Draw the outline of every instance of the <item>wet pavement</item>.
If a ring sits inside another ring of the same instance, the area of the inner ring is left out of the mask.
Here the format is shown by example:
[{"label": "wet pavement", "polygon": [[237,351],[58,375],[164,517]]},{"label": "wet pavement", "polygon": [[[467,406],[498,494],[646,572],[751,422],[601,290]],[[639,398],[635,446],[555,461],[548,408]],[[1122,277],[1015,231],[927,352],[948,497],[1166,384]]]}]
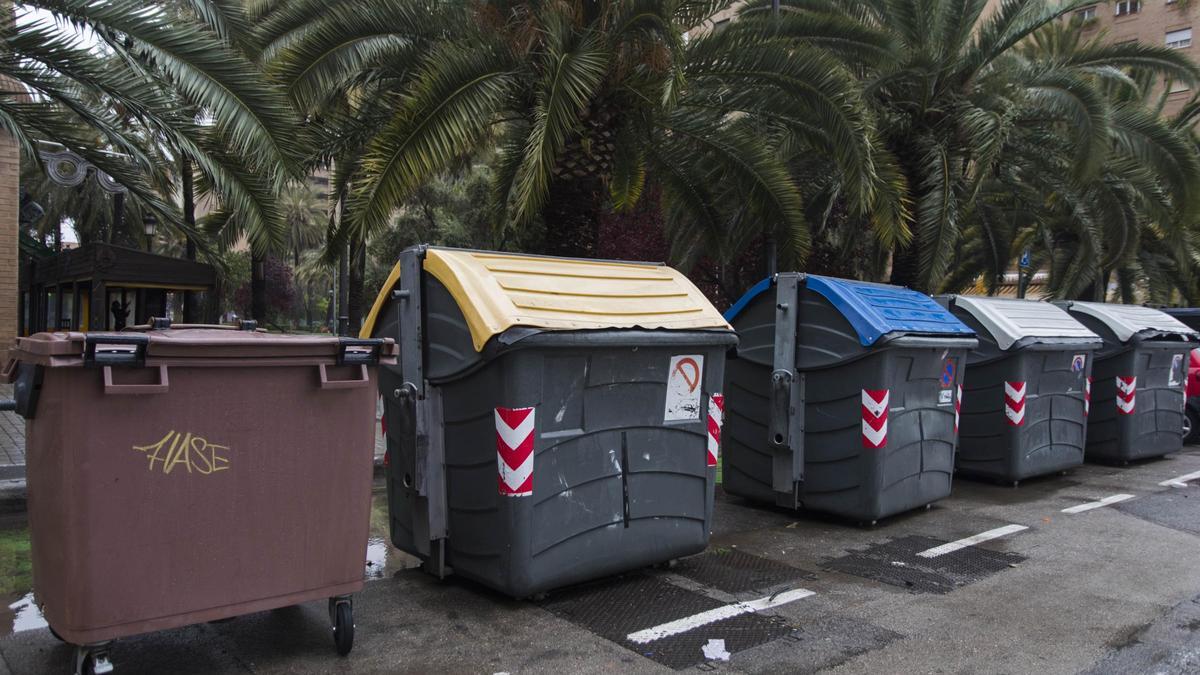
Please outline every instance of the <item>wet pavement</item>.
[{"label": "wet pavement", "polygon": [[[117,673],[142,673],[653,672],[676,670],[861,673],[1198,673],[1200,665],[1200,477],[1172,487],[1170,480],[1200,471],[1200,447],[1167,458],[1123,467],[1087,465],[1066,475],[1027,481],[1018,488],[956,480],[955,495],[929,509],[889,519],[872,528],[757,506],[726,496],[719,497],[709,551],[666,569],[643,570],[550,594],[536,601],[516,601],[455,577],[440,582],[417,569],[417,560],[388,545],[385,494],[377,488],[364,574],[369,583],[355,599],[356,646],[346,659],[334,655],[323,601],[121,640],[111,650]],[[0,674],[70,673],[73,650],[50,635],[32,599],[27,526],[21,514],[0,518]]]}]

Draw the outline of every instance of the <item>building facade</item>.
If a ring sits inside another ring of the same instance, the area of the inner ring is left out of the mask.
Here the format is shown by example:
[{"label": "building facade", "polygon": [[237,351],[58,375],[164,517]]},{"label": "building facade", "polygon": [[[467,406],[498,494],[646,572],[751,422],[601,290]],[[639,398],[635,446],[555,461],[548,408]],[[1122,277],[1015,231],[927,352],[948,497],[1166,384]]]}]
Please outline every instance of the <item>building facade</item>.
[{"label": "building facade", "polygon": [[[1111,43],[1122,43],[1136,41],[1180,50],[1194,59],[1196,55],[1193,39],[1193,28],[1200,16],[1200,4],[1194,0],[1110,0],[1082,7],[1075,12],[1075,17],[1080,23],[1084,37],[1095,38]],[[1196,93],[1184,82],[1161,82],[1154,94],[1156,98],[1166,92],[1164,111],[1168,116],[1175,113]]]}]

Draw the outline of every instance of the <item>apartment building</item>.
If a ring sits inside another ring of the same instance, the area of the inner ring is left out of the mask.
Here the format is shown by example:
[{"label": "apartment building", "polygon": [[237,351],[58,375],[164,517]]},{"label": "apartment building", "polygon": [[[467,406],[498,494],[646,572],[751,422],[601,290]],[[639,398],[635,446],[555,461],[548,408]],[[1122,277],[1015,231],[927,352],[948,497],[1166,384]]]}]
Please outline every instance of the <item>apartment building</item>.
[{"label": "apartment building", "polygon": [[[1193,43],[1193,27],[1200,29],[1200,4],[1193,0],[1109,0],[1080,8],[1075,13],[1085,37],[1098,37],[1106,42],[1119,43],[1137,41],[1180,50],[1195,60],[1198,54]],[[1184,82],[1163,82],[1155,95],[1160,95],[1166,90],[1165,112],[1169,115],[1178,111],[1195,92]]]}]

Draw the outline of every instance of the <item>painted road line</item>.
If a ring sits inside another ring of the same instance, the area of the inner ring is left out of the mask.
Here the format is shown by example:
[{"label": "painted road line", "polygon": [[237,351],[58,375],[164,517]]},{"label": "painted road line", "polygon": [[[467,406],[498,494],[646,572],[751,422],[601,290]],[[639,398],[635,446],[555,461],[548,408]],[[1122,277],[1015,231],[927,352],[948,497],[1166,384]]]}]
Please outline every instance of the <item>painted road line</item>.
[{"label": "painted road line", "polygon": [[1159,483],[1160,486],[1165,486],[1183,488],[1187,487],[1187,482],[1193,480],[1200,479],[1200,471],[1195,472],[1179,476]]},{"label": "painted road line", "polygon": [[794,589],[771,596],[751,601],[734,603],[703,612],[694,615],[628,634],[627,639],[633,643],[644,644],[689,631],[699,627],[744,614],[757,612],[776,607],[814,595],[814,592],[804,589]]},{"label": "painted road line", "polygon": [[1028,529],[1027,526],[1013,524],[991,530],[969,537],[945,544],[917,553],[918,557],[933,558],[966,548],[976,544],[1008,535]]},{"label": "painted road line", "polygon": [[1099,508],[1127,500],[1134,498],[1134,495],[1126,494],[1116,494],[1097,501],[1081,504],[1068,508],[1062,509],[1062,513],[1075,514]]}]

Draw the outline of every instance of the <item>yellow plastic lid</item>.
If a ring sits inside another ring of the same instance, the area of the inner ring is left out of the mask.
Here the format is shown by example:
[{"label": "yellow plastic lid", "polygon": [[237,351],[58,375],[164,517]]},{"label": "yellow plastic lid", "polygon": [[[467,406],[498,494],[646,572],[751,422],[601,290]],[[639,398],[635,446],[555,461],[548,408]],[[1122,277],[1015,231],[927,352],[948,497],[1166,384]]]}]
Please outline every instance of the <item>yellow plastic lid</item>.
[{"label": "yellow plastic lid", "polygon": [[[733,329],[689,279],[671,267],[655,264],[602,261],[430,248],[424,258],[424,270],[446,286],[467,320],[477,352],[494,336],[516,325],[553,330],[577,330],[623,328],[664,329]],[[397,265],[364,325],[363,334],[369,334],[383,302],[400,276]]]}]

